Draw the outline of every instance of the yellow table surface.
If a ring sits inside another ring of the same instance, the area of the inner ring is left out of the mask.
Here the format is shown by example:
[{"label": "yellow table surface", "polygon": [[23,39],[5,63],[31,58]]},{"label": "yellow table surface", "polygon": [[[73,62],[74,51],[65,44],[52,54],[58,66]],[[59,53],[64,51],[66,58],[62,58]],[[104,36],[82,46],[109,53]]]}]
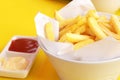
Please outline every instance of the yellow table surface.
[{"label": "yellow table surface", "polygon": [[[2,51],[8,42],[13,36],[18,35],[32,36],[36,36],[36,31],[34,22],[34,18],[35,16],[39,11],[51,17],[53,17],[55,11],[60,9],[61,8],[69,2],[68,0],[1,0],[0,3],[0,52]],[[35,62],[31,70],[30,71],[29,75],[24,79],[18,79],[8,78],[0,77],[0,80],[59,80],[59,78],[56,73],[53,67],[42,50],[38,53],[38,54],[35,60]]]},{"label": "yellow table surface", "polygon": [[[51,17],[53,17],[54,13],[55,10],[59,10],[61,8],[69,2],[68,0],[1,0],[0,3],[0,51],[2,51],[4,47],[5,47],[7,43],[13,36],[18,35],[32,36],[36,36],[36,31],[34,22],[34,18],[37,13],[39,11]],[[22,79],[18,79],[10,78],[0,77],[0,80],[60,80],[58,76],[53,67],[46,56],[42,50],[41,49],[37,56],[35,60],[35,62],[27,77],[28,78]]]}]

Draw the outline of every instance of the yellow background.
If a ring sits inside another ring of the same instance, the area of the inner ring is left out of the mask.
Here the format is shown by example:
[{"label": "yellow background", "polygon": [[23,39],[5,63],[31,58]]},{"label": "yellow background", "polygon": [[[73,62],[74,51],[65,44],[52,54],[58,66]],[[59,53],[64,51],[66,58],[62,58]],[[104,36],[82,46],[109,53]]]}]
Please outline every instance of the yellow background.
[{"label": "yellow background", "polygon": [[[55,9],[56,10],[58,10],[69,2],[68,0],[0,0],[0,50],[1,52],[7,43],[13,36],[18,35],[32,36],[36,36],[35,24],[34,23],[34,18],[38,11],[39,11],[51,17],[53,17]],[[35,60],[35,62],[27,78],[23,79],[18,79],[8,78],[0,77],[0,80],[59,80],[59,78],[51,64],[42,50],[41,49],[37,56]]]},{"label": "yellow background", "polygon": [[[38,12],[39,11],[51,17],[53,17],[55,10],[58,10],[69,2],[70,1],[64,0],[0,0],[0,52],[1,52],[7,43],[13,36],[18,35],[32,36],[36,36],[36,31],[34,22],[34,18],[35,16]],[[23,79],[18,79],[6,78],[0,77],[0,80],[59,80],[59,79],[54,69],[48,60],[46,56],[43,52],[44,51],[40,51],[35,60],[35,62],[27,78]]]}]

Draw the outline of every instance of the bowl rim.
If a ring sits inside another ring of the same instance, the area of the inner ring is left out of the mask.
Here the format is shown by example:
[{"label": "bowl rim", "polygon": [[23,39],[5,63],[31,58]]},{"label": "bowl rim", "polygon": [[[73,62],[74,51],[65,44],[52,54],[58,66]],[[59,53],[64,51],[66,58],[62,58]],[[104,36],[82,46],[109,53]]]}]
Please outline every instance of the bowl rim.
[{"label": "bowl rim", "polygon": [[114,58],[101,60],[99,61],[78,61],[76,60],[63,58],[58,56],[54,54],[52,54],[46,50],[42,47],[41,48],[45,53],[46,54],[53,57],[54,58],[67,62],[81,64],[100,64],[113,62],[118,61],[120,61],[120,56]]}]

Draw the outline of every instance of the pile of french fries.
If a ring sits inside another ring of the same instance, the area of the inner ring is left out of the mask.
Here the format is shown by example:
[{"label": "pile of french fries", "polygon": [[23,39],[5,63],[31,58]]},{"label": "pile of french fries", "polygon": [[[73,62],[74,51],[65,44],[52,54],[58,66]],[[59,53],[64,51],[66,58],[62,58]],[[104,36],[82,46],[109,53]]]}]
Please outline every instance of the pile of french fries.
[{"label": "pile of french fries", "polygon": [[[59,27],[60,28],[59,35],[59,40],[57,41],[62,42],[69,42],[73,44],[74,45],[74,49],[76,50],[84,46],[92,43],[99,40],[106,38],[107,36],[111,36],[118,40],[120,40],[120,19],[115,15],[111,15],[109,20],[106,16],[102,15],[101,16],[97,14],[98,13],[94,10],[89,10],[86,15],[83,16],[79,15],[77,17],[69,19],[64,19],[60,14],[59,15],[57,11],[55,14],[55,18],[59,23],[60,24]],[[48,22],[45,26],[45,34],[48,39],[52,41],[55,41],[55,34],[53,32],[53,27],[51,22]]]}]

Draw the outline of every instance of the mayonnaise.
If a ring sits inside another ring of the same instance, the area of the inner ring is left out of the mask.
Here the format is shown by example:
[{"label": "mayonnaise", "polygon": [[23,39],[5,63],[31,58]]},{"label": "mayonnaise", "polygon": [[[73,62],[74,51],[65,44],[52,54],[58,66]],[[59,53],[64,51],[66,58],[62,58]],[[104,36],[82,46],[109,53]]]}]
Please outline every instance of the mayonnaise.
[{"label": "mayonnaise", "polygon": [[26,69],[27,65],[28,65],[28,61],[23,57],[11,57],[9,58],[4,60],[2,64],[2,68],[4,69],[11,70],[22,70]]}]

